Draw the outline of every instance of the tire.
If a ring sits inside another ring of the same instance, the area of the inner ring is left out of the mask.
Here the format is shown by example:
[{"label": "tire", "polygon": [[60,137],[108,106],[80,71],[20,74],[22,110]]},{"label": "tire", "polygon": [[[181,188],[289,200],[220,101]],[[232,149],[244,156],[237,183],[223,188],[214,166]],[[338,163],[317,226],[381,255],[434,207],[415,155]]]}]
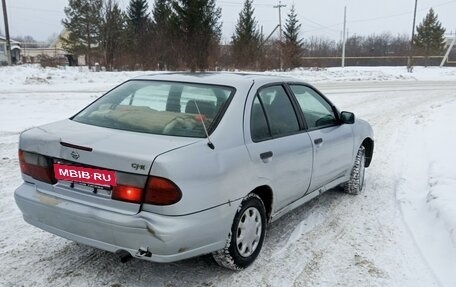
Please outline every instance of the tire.
[{"label": "tire", "polygon": [[234,218],[232,226],[228,236],[226,246],[221,250],[212,253],[213,258],[220,266],[234,270],[242,270],[249,266],[257,257],[261,250],[265,236],[266,226],[266,211],[262,199],[255,194],[250,194],[243,199]]},{"label": "tire", "polygon": [[349,194],[357,195],[362,191],[364,186],[365,170],[365,150],[364,146],[361,146],[358,151],[355,160],[353,168],[351,172],[349,181],[344,184],[344,191]]}]

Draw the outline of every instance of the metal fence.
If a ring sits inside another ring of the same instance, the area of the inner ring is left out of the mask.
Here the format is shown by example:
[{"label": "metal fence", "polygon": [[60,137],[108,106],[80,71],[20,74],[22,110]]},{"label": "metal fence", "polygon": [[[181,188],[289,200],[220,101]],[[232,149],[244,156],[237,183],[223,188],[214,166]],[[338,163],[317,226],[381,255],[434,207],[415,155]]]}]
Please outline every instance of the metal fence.
[{"label": "metal fence", "polygon": [[[363,56],[357,57],[349,56],[345,58],[345,66],[403,66],[407,65],[408,56]],[[342,57],[301,57],[303,67],[340,67],[342,62]],[[439,66],[444,56],[430,56],[426,58],[425,56],[413,56],[412,61],[414,66]],[[456,58],[453,54],[446,62],[444,66],[456,66]]]}]

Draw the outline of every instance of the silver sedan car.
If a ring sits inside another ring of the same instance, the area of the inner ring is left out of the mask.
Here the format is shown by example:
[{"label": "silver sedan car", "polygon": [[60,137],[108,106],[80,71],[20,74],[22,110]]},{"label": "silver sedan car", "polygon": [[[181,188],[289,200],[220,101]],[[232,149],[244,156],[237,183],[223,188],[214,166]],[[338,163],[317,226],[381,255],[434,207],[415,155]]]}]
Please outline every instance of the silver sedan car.
[{"label": "silver sedan car", "polygon": [[123,260],[133,257],[158,262],[170,262],[210,253],[218,264],[236,270],[246,268],[256,259],[262,247],[267,224],[329,189],[340,186],[348,193],[357,194],[363,189],[365,168],[371,163],[374,145],[372,129],[368,123],[345,111],[341,112],[321,93],[309,84],[292,78],[247,74],[211,73],[169,73],[132,79],[111,90],[71,118],[27,130],[20,135],[19,160],[24,183],[15,190],[15,200],[28,223],[59,236],[84,244],[119,254]]}]

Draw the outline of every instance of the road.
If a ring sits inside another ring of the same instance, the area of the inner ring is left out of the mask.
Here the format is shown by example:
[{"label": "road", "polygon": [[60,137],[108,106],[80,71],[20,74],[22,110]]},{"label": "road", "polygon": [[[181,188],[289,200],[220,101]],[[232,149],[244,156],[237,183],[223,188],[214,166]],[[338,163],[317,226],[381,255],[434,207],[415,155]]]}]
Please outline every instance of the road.
[{"label": "road", "polygon": [[18,132],[24,128],[69,116],[100,94],[86,89],[80,92],[64,90],[50,94],[15,91],[1,94],[0,122],[4,123],[0,127],[0,286],[217,286],[438,286],[438,281],[427,262],[421,255],[402,216],[395,194],[396,177],[396,160],[401,152],[396,146],[403,141],[401,130],[413,128],[414,122],[437,110],[439,106],[455,101],[456,82],[424,82],[399,81],[395,82],[381,82],[319,83],[318,87],[343,110],[353,111],[356,115],[369,121],[373,126],[375,134],[375,153],[371,167],[367,170],[365,191],[356,197],[335,190],[330,191],[283,217],[269,226],[262,252],[253,266],[241,272],[232,272],[216,266],[208,255],[171,264],[157,264],[134,259],[123,265],[116,255],[74,243],[39,230],[23,222],[21,215],[14,202],[13,189],[21,183],[16,155]]}]

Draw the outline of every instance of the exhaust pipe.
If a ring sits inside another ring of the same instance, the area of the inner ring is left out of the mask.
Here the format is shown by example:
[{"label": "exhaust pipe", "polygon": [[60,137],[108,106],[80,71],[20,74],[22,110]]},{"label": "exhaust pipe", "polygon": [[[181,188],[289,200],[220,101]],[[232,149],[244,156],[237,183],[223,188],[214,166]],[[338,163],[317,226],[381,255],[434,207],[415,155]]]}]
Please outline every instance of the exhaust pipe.
[{"label": "exhaust pipe", "polygon": [[151,257],[152,255],[151,251],[150,253],[148,246],[147,248],[141,247],[140,247],[135,255],[135,257],[141,258],[142,257]]},{"label": "exhaust pipe", "polygon": [[119,250],[115,252],[117,253],[115,254],[119,255],[121,263],[125,263],[131,260],[132,258],[132,256],[128,251],[124,250]]}]

